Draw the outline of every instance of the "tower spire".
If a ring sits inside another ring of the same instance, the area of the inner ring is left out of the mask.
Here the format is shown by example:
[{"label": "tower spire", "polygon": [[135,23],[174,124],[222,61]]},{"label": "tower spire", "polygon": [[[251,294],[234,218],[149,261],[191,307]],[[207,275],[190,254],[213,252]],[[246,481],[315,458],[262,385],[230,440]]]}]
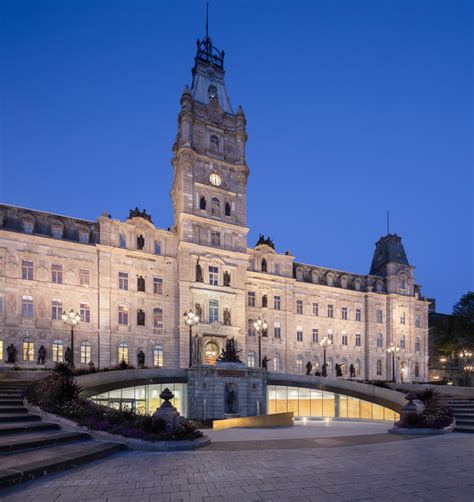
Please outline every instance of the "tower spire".
[{"label": "tower spire", "polygon": [[209,3],[207,0],[206,5],[206,39],[210,38],[209,37],[208,28],[208,11]]}]

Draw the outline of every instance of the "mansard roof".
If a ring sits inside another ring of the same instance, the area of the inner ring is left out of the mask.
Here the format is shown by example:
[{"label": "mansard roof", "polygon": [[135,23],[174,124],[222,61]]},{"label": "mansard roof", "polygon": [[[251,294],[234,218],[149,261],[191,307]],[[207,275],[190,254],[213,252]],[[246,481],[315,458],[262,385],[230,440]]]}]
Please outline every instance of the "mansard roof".
[{"label": "mansard roof", "polygon": [[374,274],[376,275],[380,273],[380,269],[389,263],[395,263],[407,266],[410,266],[401,240],[401,237],[396,234],[388,234],[382,237],[377,241],[370,270],[370,274]]}]

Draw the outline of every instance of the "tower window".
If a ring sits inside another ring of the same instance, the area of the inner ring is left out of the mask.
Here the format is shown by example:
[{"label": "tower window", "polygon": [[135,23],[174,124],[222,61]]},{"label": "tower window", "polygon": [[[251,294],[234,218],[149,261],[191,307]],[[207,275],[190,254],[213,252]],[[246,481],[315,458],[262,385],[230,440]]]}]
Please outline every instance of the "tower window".
[{"label": "tower window", "polygon": [[217,90],[216,86],[212,85],[210,85],[208,89],[208,94],[210,99],[216,99],[217,101]]},{"label": "tower window", "polygon": [[226,202],[225,205],[225,216],[231,216],[231,206],[229,202]]},{"label": "tower window", "polygon": [[200,197],[200,201],[199,208],[202,210],[206,210],[206,198],[203,196]]},{"label": "tower window", "polygon": [[267,272],[267,263],[266,259],[262,259],[261,266],[261,268],[262,272]]},{"label": "tower window", "polygon": [[218,198],[215,197],[211,199],[211,214],[216,215],[220,215],[220,202]]},{"label": "tower window", "polygon": [[212,135],[210,138],[210,150],[214,152],[218,152],[219,150],[219,139],[216,135]]}]

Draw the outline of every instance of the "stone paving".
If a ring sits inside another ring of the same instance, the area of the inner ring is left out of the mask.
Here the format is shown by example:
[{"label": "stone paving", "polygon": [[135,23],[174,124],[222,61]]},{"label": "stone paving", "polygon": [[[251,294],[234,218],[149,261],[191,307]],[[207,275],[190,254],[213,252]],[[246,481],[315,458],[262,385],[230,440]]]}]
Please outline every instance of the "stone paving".
[{"label": "stone paving", "polygon": [[382,501],[474,501],[474,435],[455,433],[448,435],[436,436],[389,442],[335,447],[330,448],[268,449],[237,451],[201,451],[169,453],[120,452],[109,458],[4,491],[0,495],[0,501],[36,502],[93,501],[253,501],[269,500],[314,501],[375,500]]}]

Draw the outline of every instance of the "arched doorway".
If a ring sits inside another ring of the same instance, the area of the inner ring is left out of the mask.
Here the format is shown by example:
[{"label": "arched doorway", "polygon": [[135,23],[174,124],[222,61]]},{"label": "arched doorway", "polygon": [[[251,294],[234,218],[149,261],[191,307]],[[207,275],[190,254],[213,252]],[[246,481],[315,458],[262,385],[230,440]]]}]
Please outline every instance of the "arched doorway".
[{"label": "arched doorway", "polygon": [[216,342],[210,341],[206,343],[205,348],[204,356],[205,360],[205,364],[213,365],[216,363],[217,359],[219,356],[219,347]]}]

